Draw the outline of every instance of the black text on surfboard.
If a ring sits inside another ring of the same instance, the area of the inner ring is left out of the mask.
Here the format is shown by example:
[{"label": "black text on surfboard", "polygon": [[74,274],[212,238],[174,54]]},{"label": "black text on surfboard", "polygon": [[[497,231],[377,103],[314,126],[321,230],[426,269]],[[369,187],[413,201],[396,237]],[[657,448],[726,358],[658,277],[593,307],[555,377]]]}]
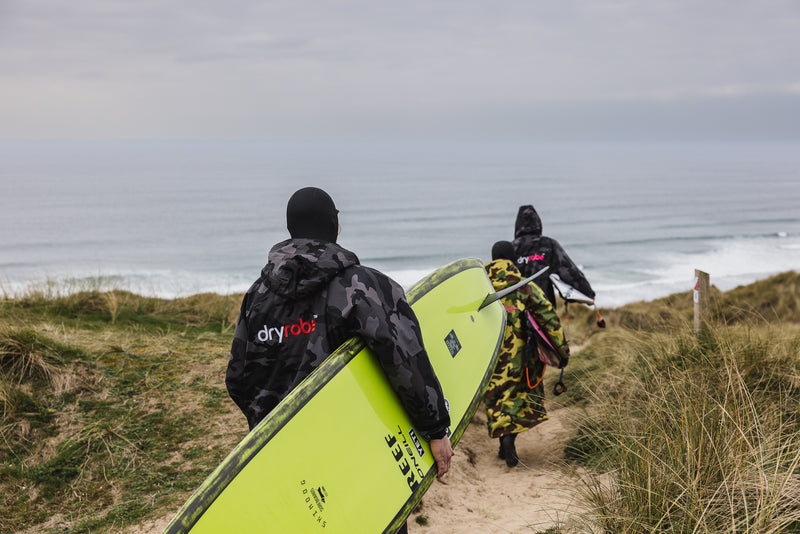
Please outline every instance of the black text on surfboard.
[{"label": "black text on surfboard", "polygon": [[[424,473],[415,456],[411,445],[402,428],[398,426],[398,431],[397,435],[390,434],[384,438],[401,472],[406,478],[408,486],[412,493],[417,490],[421,480],[424,478]],[[418,453],[421,449],[421,446],[419,446],[417,440]]]},{"label": "black text on surfboard", "polygon": [[309,511],[311,512],[312,516],[319,527],[324,528],[327,526],[327,521],[321,516],[324,509],[323,504],[327,495],[327,490],[322,486],[315,488],[305,480],[301,480],[300,483],[302,494]]}]

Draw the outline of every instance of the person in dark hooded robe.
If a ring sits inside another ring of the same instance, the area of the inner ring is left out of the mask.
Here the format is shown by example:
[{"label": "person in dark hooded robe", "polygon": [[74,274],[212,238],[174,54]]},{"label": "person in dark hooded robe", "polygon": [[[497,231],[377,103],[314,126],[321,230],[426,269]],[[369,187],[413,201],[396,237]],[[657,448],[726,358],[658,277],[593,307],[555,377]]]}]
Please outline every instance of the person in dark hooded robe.
[{"label": "person in dark hooded robe", "polygon": [[[546,334],[561,368],[566,367],[570,353],[570,349],[557,313],[540,288],[532,282],[503,297],[501,301],[506,311],[506,323],[504,338],[495,368],[484,393],[489,438],[499,438],[498,456],[506,461],[507,467],[515,467],[519,461],[515,445],[516,436],[548,419],[544,401],[545,394],[543,380],[546,365],[538,356],[537,346],[542,344],[533,339],[533,320]],[[484,265],[495,291],[500,291],[516,284],[523,279],[511,260],[514,256],[513,245],[507,241],[497,241],[492,248],[492,261]]]},{"label": "person in dark hooded robe", "polygon": [[533,281],[544,291],[545,295],[554,307],[556,306],[555,290],[549,278],[550,274],[556,274],[565,282],[590,298],[595,299],[595,293],[584,274],[572,260],[561,245],[555,239],[542,235],[542,223],[540,217],[532,205],[524,205],[519,208],[515,224],[515,238],[513,244],[515,255],[515,263],[524,278],[532,275],[545,267],[549,267],[548,271]]},{"label": "person in dark hooded robe", "polygon": [[[352,337],[359,336],[373,352],[414,425],[430,445],[440,477],[448,471],[453,451],[448,437],[450,420],[444,395],[424,347],[419,323],[400,285],[379,271],[361,265],[356,255],[336,243],[340,228],[337,210],[331,197],[322,189],[307,187],[294,192],[287,205],[287,227],[291,237],[273,246],[261,274],[244,295],[234,335],[225,380],[229,395],[245,415],[251,430],[271,412],[286,395],[296,387],[338,347]],[[398,532],[408,531],[404,525]]]}]

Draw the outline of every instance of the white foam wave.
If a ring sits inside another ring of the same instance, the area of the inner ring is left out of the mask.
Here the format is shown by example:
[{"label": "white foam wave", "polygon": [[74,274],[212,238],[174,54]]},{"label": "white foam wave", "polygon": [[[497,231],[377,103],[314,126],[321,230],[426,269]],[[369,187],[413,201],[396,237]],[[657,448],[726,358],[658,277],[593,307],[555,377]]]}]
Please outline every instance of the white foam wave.
[{"label": "white foam wave", "polygon": [[702,252],[662,254],[653,257],[650,262],[651,267],[640,270],[642,280],[632,282],[617,278],[604,278],[604,283],[597,285],[598,301],[608,306],[616,306],[642,300],[648,301],[674,293],[691,290],[694,286],[695,268],[709,274],[711,284],[724,291],[786,271],[797,270],[800,265],[800,237],[781,237],[772,239],[756,238],[747,238],[732,240],[721,240],[709,243],[708,249]]},{"label": "white foam wave", "polygon": [[[658,253],[637,259],[635,266],[623,262],[611,263],[602,271],[589,269],[585,271],[597,294],[597,304],[602,307],[615,307],[638,301],[648,301],[678,292],[690,291],[693,287],[695,268],[709,273],[712,284],[722,290],[753,282],[781,272],[798,269],[800,265],[800,236],[794,235],[784,237],[731,239],[712,242],[703,251],[687,253]],[[43,273],[15,278],[6,277],[0,280],[0,293],[12,296],[24,294],[32,289],[60,294],[89,289],[124,289],[148,296],[172,298],[207,292],[231,294],[244,292],[258,275],[257,271],[242,273],[223,273],[211,271],[173,270],[101,270],[96,267]],[[395,269],[385,269],[385,273],[407,290],[423,278],[435,270],[435,266]]]},{"label": "white foam wave", "polygon": [[231,294],[244,292],[251,284],[256,275],[252,279],[241,276],[220,275],[219,273],[200,273],[183,270],[163,270],[133,271],[85,269],[75,269],[68,271],[53,271],[23,278],[6,278],[0,281],[0,294],[5,294],[11,297],[24,295],[35,291],[56,296],[91,290],[105,291],[115,289],[130,291],[141,295],[169,299],[183,297],[199,293]]}]

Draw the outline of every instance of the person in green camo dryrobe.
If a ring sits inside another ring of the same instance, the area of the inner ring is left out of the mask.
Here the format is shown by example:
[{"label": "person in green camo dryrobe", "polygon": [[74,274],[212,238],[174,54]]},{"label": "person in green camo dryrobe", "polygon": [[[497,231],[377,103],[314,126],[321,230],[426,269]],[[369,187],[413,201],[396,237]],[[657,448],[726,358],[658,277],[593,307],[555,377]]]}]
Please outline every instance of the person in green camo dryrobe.
[{"label": "person in green camo dryrobe", "polygon": [[[494,372],[484,394],[488,431],[491,438],[499,438],[500,443],[498,455],[510,467],[516,466],[518,462],[515,440],[518,434],[535,426],[548,418],[544,403],[544,387],[542,381],[546,364],[538,356],[539,350],[551,350],[553,360],[558,362],[559,367],[566,366],[569,356],[569,347],[556,311],[536,283],[530,282],[500,300],[506,309],[506,324],[503,343]],[[513,263],[514,247],[509,241],[499,241],[492,247],[492,260],[484,266],[496,292],[522,281],[523,277]],[[545,332],[553,347],[546,347],[537,339],[531,320],[536,321],[541,331]]]}]

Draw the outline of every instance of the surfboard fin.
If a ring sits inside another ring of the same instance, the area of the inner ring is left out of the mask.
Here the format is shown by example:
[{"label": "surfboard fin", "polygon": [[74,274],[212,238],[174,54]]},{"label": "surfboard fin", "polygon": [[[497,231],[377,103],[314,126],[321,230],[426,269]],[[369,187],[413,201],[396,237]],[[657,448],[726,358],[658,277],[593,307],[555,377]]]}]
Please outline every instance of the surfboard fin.
[{"label": "surfboard fin", "polygon": [[533,280],[547,271],[550,268],[547,266],[542,269],[531,276],[511,286],[497,292],[488,294],[478,309],[479,311],[492,303],[526,285]]}]

